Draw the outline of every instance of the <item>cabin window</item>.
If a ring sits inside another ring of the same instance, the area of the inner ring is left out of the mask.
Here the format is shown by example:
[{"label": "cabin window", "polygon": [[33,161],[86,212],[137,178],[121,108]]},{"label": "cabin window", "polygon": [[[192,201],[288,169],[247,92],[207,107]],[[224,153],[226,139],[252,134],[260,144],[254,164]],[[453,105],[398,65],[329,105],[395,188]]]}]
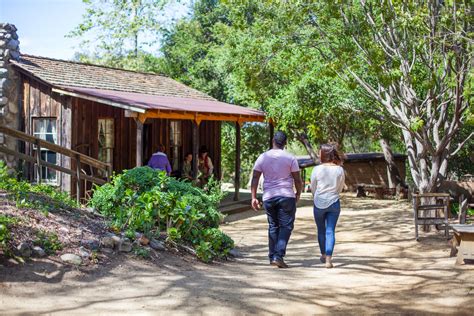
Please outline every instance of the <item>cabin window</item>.
[{"label": "cabin window", "polygon": [[[33,136],[55,144],[57,144],[57,122],[56,118],[32,118],[33,130]],[[50,184],[57,184],[57,172],[54,170],[46,167],[42,167],[41,172],[41,178],[42,182]],[[40,155],[42,160],[53,164],[57,164],[57,154],[53,151],[46,148],[41,148]],[[35,150],[38,147],[34,147]]]},{"label": "cabin window", "polygon": [[98,160],[113,165],[114,136],[114,119],[110,118],[105,119],[98,119]]},{"label": "cabin window", "polygon": [[180,170],[180,160],[182,149],[182,138],[181,121],[171,121],[170,124],[170,160],[171,166],[173,171]]}]

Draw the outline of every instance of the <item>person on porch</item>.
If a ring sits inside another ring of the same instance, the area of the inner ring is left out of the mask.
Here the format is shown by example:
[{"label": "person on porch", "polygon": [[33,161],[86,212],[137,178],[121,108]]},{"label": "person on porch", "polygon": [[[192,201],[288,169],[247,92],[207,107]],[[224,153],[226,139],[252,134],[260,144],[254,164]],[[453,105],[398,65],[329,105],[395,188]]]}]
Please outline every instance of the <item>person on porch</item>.
[{"label": "person on porch", "polygon": [[160,170],[165,171],[168,176],[170,175],[171,171],[171,166],[167,156],[165,152],[165,146],[161,144],[158,146],[158,150],[157,152],[153,154],[148,163],[148,166],[156,170]]},{"label": "person on porch", "polygon": [[181,177],[186,180],[193,181],[192,163],[193,157],[192,153],[187,153],[184,158],[183,166],[182,169],[182,173]]},{"label": "person on porch", "polygon": [[205,185],[209,180],[209,179],[213,174],[214,167],[211,159],[208,155],[208,151],[207,147],[204,145],[200,147],[199,154],[198,166],[199,174],[199,183],[201,187]]}]

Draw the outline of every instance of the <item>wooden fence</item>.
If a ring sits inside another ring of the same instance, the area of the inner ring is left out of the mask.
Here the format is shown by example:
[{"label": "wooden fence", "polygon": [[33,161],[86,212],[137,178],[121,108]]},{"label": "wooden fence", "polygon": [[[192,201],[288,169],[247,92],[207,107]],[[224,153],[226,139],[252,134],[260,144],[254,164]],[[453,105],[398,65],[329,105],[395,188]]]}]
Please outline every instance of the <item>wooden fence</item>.
[{"label": "wooden fence", "polygon": [[[27,134],[20,131],[1,126],[0,127],[0,133],[17,139],[24,142],[34,145],[36,149],[33,155],[30,155],[10,149],[5,146],[0,146],[0,151],[6,154],[36,165],[36,177],[37,183],[41,183],[42,177],[42,167],[46,167],[72,176],[75,180],[76,184],[77,200],[80,201],[80,181],[83,180],[101,185],[107,182],[112,173],[112,169],[111,165],[98,160],[86,155]],[[43,160],[41,158],[41,148],[45,148],[49,150],[68,157],[75,160],[76,164],[75,169],[63,167]],[[84,164],[103,172],[105,174],[105,178],[100,178],[85,174],[81,172],[81,167]]]}]

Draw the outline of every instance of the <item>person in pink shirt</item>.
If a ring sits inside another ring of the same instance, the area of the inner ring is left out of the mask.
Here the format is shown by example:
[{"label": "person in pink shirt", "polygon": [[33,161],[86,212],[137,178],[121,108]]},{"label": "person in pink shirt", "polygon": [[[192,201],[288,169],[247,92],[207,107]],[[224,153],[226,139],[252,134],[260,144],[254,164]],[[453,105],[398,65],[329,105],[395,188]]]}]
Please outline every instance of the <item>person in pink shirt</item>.
[{"label": "person in pink shirt", "polygon": [[294,156],[283,150],[287,143],[287,137],[283,132],[279,131],[275,133],[273,140],[273,148],[259,156],[255,163],[251,185],[252,201],[252,207],[255,211],[260,209],[260,204],[257,198],[257,189],[260,177],[263,173],[264,178],[263,189],[263,205],[266,212],[269,225],[268,231],[269,239],[269,256],[270,264],[282,268],[287,268],[288,266],[283,259],[286,253],[287,244],[291,235],[294,225],[296,209],[296,204],[299,200],[303,185],[297,160]]}]

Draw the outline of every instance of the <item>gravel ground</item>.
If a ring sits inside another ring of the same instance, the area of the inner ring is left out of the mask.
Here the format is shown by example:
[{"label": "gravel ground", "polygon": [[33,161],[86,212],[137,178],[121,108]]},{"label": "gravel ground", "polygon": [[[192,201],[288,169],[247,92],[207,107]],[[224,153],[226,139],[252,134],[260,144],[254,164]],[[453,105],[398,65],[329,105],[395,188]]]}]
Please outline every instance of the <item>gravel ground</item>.
[{"label": "gravel ground", "polygon": [[414,241],[414,228],[409,203],[389,200],[357,199],[344,196],[342,203],[343,208],[338,228],[334,258],[335,268],[329,270],[319,263],[315,226],[308,200],[298,209],[295,230],[289,245],[286,259],[290,269],[279,269],[269,266],[267,260],[266,217],[262,213],[246,214],[246,218],[223,225],[223,229],[234,238],[244,257],[235,261],[208,265],[197,262],[193,259],[165,253],[155,262],[137,260],[127,256],[119,256],[99,269],[84,271],[49,260],[0,268],[0,314],[140,314],[198,314],[227,315],[256,314],[352,314],[439,315],[443,314],[471,315],[474,308],[474,265],[454,267],[455,258],[449,258],[449,245],[440,231],[422,235],[420,242]]}]

